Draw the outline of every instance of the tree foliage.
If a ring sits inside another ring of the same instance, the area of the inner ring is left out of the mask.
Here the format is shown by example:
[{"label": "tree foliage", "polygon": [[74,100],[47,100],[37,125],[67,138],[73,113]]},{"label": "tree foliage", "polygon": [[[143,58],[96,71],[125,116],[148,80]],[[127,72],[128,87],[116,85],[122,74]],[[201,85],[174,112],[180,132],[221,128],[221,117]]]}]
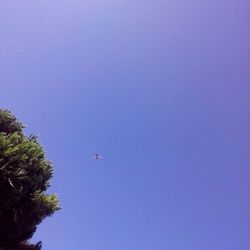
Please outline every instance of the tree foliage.
[{"label": "tree foliage", "polygon": [[51,215],[60,208],[58,199],[56,195],[49,195],[44,192],[49,186],[49,181],[52,176],[52,164],[45,157],[45,153],[36,136],[25,136],[23,132],[24,126],[7,110],[0,110],[0,250],[41,250],[41,241],[34,245],[27,242],[32,236],[35,231],[38,224],[46,217]]}]

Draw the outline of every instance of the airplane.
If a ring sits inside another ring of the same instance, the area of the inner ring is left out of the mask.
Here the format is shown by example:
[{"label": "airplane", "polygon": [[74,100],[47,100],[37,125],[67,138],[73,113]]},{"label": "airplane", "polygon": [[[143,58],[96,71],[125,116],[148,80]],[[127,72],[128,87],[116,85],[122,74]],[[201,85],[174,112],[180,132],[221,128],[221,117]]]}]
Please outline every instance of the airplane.
[{"label": "airplane", "polygon": [[93,158],[97,160],[99,160],[103,158],[97,153],[95,154],[94,154]]}]

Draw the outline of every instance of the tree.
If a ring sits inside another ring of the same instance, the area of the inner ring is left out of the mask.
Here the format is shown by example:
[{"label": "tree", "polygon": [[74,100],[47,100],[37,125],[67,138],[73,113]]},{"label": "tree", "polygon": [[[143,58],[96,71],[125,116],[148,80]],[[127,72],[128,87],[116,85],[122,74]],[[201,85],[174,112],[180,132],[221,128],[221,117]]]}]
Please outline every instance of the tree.
[{"label": "tree", "polygon": [[41,242],[31,245],[28,241],[36,230],[37,225],[46,217],[52,215],[56,210],[60,209],[58,197],[53,194],[49,195],[44,192],[49,186],[49,180],[52,178],[52,163],[45,159],[45,154],[43,148],[40,144],[37,137],[33,135],[29,136],[25,136],[23,132],[23,126],[10,111],[0,109],[0,250],[41,250]]}]

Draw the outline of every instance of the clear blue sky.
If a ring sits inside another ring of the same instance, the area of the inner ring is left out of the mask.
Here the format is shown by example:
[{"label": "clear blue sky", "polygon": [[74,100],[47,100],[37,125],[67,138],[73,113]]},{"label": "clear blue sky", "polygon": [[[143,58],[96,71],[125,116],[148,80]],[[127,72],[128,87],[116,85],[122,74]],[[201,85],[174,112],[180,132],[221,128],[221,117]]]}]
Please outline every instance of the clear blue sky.
[{"label": "clear blue sky", "polygon": [[[26,132],[38,135],[47,152],[47,156],[54,164],[54,175],[49,192],[56,192],[60,197],[63,209],[40,224],[33,240],[43,240],[44,250],[246,250],[250,249],[249,231],[250,219],[249,177],[250,119],[249,113],[250,101],[250,35],[249,31],[250,9],[248,0],[219,0],[213,1],[191,0],[98,0],[37,0],[13,1],[0,1],[0,107],[9,109],[27,125]],[[95,161],[91,157],[97,151],[103,155],[102,161]]]}]

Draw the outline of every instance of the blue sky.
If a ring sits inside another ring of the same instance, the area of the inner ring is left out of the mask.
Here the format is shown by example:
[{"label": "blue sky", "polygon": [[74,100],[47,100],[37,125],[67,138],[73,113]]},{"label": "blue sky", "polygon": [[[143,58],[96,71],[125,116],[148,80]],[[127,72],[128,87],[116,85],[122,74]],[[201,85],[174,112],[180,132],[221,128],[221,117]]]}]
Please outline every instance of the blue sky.
[{"label": "blue sky", "polygon": [[[247,0],[187,1],[181,0],[160,1],[105,0],[95,1],[66,0],[58,1],[44,0],[28,1],[0,1],[0,108],[8,108],[27,125],[26,132],[37,134],[54,166],[54,175],[49,192],[56,192],[60,197],[62,209],[39,225],[33,241],[42,240],[45,250],[141,250],[248,250],[250,245],[249,238],[249,211],[250,207],[249,190],[249,147],[249,97],[250,89],[249,5]],[[102,161],[96,161],[91,158],[96,151],[103,155]]]}]

